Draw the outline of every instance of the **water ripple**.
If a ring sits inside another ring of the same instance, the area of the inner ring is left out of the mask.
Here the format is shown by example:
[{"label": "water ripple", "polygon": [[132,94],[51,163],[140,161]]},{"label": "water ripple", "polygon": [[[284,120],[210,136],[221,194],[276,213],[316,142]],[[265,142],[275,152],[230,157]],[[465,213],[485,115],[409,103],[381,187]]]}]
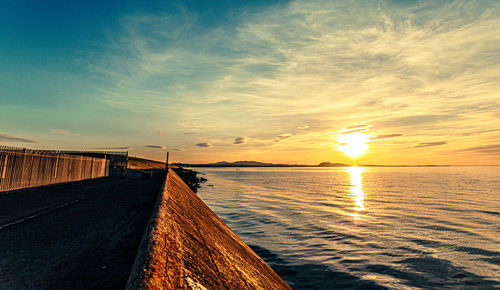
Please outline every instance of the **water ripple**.
[{"label": "water ripple", "polygon": [[284,169],[280,168],[202,169],[213,187],[204,187],[197,192],[201,198],[288,283],[295,289],[380,288],[404,289],[409,288],[489,288],[500,287],[500,253],[497,248],[500,242],[500,173],[496,167],[451,167],[447,168],[365,168],[361,169],[337,168],[304,168]]}]

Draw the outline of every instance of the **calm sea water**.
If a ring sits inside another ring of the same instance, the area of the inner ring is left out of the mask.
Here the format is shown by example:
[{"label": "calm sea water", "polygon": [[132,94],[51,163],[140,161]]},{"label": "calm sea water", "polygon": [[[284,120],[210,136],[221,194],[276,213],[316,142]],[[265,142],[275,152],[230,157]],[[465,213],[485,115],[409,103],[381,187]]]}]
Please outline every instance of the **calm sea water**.
[{"label": "calm sea water", "polygon": [[500,167],[382,168],[354,168],[195,168],[205,174],[208,181],[198,192],[199,196],[292,287],[298,289],[372,288],[383,287],[402,289],[409,288],[500,288]]}]

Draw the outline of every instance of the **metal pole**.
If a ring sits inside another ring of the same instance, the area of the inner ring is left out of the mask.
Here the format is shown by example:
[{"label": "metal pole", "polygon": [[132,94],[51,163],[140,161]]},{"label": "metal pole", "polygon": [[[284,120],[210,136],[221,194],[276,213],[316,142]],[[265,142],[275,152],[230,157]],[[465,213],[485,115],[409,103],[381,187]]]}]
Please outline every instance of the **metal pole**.
[{"label": "metal pole", "polygon": [[93,159],[95,158],[91,157],[91,161],[90,172],[90,179],[92,179],[93,175]]},{"label": "metal pole", "polygon": [[165,168],[168,174],[169,167],[168,165],[169,163],[169,153],[167,150],[166,163],[166,167]]}]

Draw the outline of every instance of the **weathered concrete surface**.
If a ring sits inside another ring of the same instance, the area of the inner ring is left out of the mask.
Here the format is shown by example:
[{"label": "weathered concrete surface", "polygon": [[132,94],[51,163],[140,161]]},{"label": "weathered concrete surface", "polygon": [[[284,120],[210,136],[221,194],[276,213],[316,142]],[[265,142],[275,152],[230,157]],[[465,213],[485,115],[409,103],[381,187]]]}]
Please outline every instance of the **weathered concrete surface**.
[{"label": "weathered concrete surface", "polygon": [[142,242],[127,285],[127,289],[276,289],[290,289],[288,285],[259,257],[221,220],[217,217],[199,197],[194,194],[174,172],[170,170],[165,183],[164,189],[160,194],[151,220]]},{"label": "weathered concrete surface", "polygon": [[125,286],[139,246],[164,178],[156,177],[152,179],[132,178],[134,174],[128,178],[112,178],[101,180],[94,180],[39,189],[32,189],[6,196],[0,196],[0,289],[121,289]]}]

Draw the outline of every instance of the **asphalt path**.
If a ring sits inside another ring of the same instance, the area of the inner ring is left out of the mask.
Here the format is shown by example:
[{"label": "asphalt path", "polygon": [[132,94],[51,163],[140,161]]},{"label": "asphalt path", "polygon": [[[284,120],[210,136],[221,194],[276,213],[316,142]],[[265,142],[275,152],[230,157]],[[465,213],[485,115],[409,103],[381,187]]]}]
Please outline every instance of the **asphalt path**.
[{"label": "asphalt path", "polygon": [[125,285],[144,231],[163,180],[160,175],[147,180],[133,172],[125,179],[111,178],[54,186],[48,188],[27,190],[0,197],[0,289],[123,289]]}]

